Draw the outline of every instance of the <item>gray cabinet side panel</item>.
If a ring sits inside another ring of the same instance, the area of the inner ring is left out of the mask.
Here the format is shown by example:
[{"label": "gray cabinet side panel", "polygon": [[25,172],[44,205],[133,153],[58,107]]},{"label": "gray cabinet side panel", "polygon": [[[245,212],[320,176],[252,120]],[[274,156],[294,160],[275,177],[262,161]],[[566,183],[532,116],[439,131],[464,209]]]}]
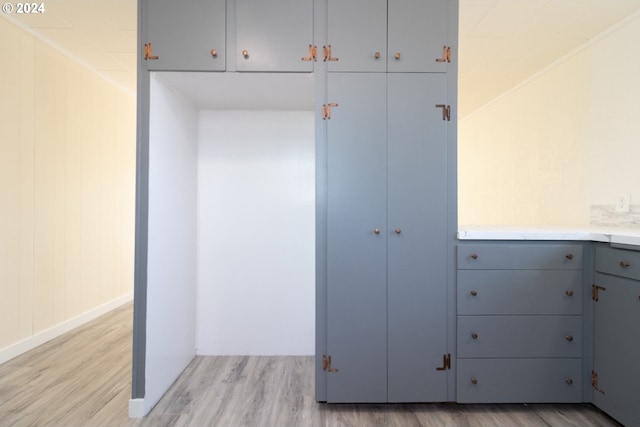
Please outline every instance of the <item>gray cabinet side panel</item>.
[{"label": "gray cabinet side panel", "polygon": [[442,119],[442,113],[435,105],[446,101],[446,76],[442,74],[388,74],[388,228],[388,360],[389,402],[424,401],[446,401],[447,372],[435,370],[442,365],[444,355],[447,351],[446,327],[447,323],[447,274],[446,270],[447,254],[443,247],[446,237],[447,213],[447,188],[445,184],[447,168],[446,124]]},{"label": "gray cabinet side panel", "polygon": [[327,373],[327,402],[385,402],[387,398],[387,338],[386,298],[387,294],[386,247],[386,159],[385,91],[386,79],[385,74],[331,74],[328,79],[328,98],[337,104],[328,123],[328,147],[327,320],[327,350],[337,371]]},{"label": "gray cabinet side panel", "polygon": [[147,0],[139,0],[138,5],[138,24],[139,28],[138,37],[137,103],[136,156],[136,197],[135,230],[133,326],[132,377],[132,399],[141,399],[145,397],[146,325],[147,307],[147,266],[149,167],[149,74],[144,68],[142,47],[144,43],[143,39],[146,32],[146,24],[144,16]]}]

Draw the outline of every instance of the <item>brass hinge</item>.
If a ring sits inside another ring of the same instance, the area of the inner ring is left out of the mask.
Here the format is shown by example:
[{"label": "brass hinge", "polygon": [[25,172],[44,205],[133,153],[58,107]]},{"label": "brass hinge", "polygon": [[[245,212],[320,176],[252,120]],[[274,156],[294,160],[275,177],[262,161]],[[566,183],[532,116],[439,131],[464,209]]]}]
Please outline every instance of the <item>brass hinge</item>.
[{"label": "brass hinge", "polygon": [[594,389],[604,395],[606,393],[601,389],[600,388],[598,382],[598,374],[593,370],[592,369],[591,376],[591,384]]},{"label": "brass hinge", "polygon": [[598,285],[593,284],[595,285],[592,285],[592,299],[597,302],[598,300],[599,302],[599,293],[602,289],[602,291],[606,291],[606,288]]},{"label": "brass hinge", "polygon": [[310,44],[308,48],[309,49],[308,54],[309,55],[305,57],[301,57],[302,61],[312,61],[312,59],[315,63],[317,60],[317,46],[314,46]]},{"label": "brass hinge", "polygon": [[450,121],[451,119],[451,109],[450,105],[440,104],[438,104],[434,107],[438,108],[442,108],[443,120]]},{"label": "brass hinge", "polygon": [[330,119],[331,119],[331,110],[333,107],[337,107],[339,105],[336,103],[331,103],[327,104],[323,104],[322,112],[322,116],[323,120]]},{"label": "brass hinge", "polygon": [[144,44],[144,48],[143,52],[144,56],[144,60],[156,60],[160,58],[158,56],[154,56],[152,52],[152,44],[150,43],[146,43],[148,44]]},{"label": "brass hinge", "polygon": [[323,370],[329,372],[338,372],[338,369],[332,367],[331,365],[332,363],[331,356],[323,355],[322,358]]},{"label": "brass hinge", "polygon": [[441,367],[437,367],[436,370],[439,371],[450,370],[451,368],[451,357],[450,353],[448,353],[443,355],[443,364]]},{"label": "brass hinge", "polygon": [[331,45],[326,45],[328,46],[323,46],[323,62],[330,61],[334,62],[335,61],[339,61],[339,58],[335,57],[332,57],[331,50]]},{"label": "brass hinge", "polygon": [[450,63],[451,61],[451,48],[447,46],[443,46],[443,50],[442,57],[435,60],[437,62],[445,62]]}]

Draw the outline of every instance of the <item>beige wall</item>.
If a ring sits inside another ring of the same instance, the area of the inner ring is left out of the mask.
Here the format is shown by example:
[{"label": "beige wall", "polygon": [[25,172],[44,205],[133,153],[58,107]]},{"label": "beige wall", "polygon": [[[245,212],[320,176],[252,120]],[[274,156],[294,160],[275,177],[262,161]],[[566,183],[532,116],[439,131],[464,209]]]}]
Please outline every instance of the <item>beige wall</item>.
[{"label": "beige wall", "polygon": [[554,65],[544,72],[482,109],[459,121],[459,224],[498,225],[588,225],[590,221],[590,206],[596,204],[614,204],[618,193],[630,193],[632,204],[640,203],[640,79],[640,56],[635,54],[640,36],[640,18],[636,16],[620,27]]},{"label": "beige wall", "polygon": [[135,168],[135,98],[7,21],[0,18],[0,350],[133,292],[133,263]]}]

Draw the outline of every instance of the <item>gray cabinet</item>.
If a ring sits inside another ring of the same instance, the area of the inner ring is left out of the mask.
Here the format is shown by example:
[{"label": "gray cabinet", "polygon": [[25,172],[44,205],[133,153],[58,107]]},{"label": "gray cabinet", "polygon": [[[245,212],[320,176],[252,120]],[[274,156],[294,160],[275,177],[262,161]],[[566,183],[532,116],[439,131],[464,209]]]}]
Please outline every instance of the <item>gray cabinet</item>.
[{"label": "gray cabinet", "polygon": [[330,54],[327,58],[329,71],[366,72],[446,72],[450,49],[447,45],[448,12],[447,1],[441,0],[328,0],[328,46]]},{"label": "gray cabinet", "polygon": [[457,300],[457,401],[465,403],[549,402],[582,402],[583,361],[582,272],[582,246],[563,243],[525,244],[508,243],[458,245],[457,263],[458,267]]},{"label": "gray cabinet", "polygon": [[447,399],[447,372],[438,369],[447,350],[447,289],[446,252],[441,249],[446,239],[447,217],[447,187],[443,185],[447,164],[446,134],[447,124],[436,105],[447,98],[446,74],[330,73],[328,77],[328,97],[338,102],[327,122],[327,206],[327,355],[331,356],[331,368],[325,371],[327,383],[327,402],[371,402],[442,401]]},{"label": "gray cabinet", "polygon": [[226,15],[225,0],[189,0],[185,1],[163,0],[148,0],[142,9],[143,19],[146,24],[145,61],[149,70],[176,71],[225,71],[225,48],[226,44],[225,31]]},{"label": "gray cabinet", "polygon": [[592,377],[593,393],[593,403],[626,426],[640,426],[640,408],[637,389],[640,382],[640,341],[637,334],[640,329],[640,252],[598,247],[596,251],[596,272],[593,291],[594,307],[594,344]]},{"label": "gray cabinet", "polygon": [[313,72],[313,0],[273,0],[265,1],[243,0],[236,0],[235,24],[236,28],[236,44],[235,49],[236,67],[237,71],[298,72]]}]

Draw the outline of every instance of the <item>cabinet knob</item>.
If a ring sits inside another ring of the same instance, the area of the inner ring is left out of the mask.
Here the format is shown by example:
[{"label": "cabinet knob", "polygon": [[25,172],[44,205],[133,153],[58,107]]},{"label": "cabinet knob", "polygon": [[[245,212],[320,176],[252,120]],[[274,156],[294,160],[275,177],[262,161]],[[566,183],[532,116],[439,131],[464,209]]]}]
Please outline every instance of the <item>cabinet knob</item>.
[{"label": "cabinet knob", "polygon": [[242,53],[243,56],[246,60],[249,56],[248,52],[247,50],[243,50]]},{"label": "cabinet knob", "polygon": [[401,234],[401,230],[400,228],[396,228],[395,231],[396,234]]},{"label": "cabinet knob", "polygon": [[571,254],[567,254],[565,257],[567,258],[565,259],[572,260],[574,259],[574,255],[570,253]]},{"label": "cabinet knob", "polygon": [[399,60],[401,56],[401,55],[398,51],[394,56],[396,60]]},{"label": "cabinet knob", "polygon": [[380,52],[376,51],[378,52],[375,52],[374,57],[375,59],[379,59],[381,55]]},{"label": "cabinet knob", "polygon": [[475,296],[473,297],[477,296],[477,291],[473,290],[470,292],[471,296]]},{"label": "cabinet knob", "polygon": [[377,229],[374,229],[374,233],[377,235],[379,235],[381,231],[379,228],[375,228]]},{"label": "cabinet knob", "polygon": [[564,338],[569,342],[573,342],[574,339],[572,335],[568,335]]},{"label": "cabinet knob", "polygon": [[573,384],[573,380],[570,378],[565,378],[565,383],[569,385],[572,385]]},{"label": "cabinet knob", "polygon": [[476,253],[472,253],[474,254],[471,254],[471,258],[475,260],[479,259],[478,258],[478,255]]},{"label": "cabinet knob", "polygon": [[211,53],[212,57],[217,57],[217,51],[218,50],[214,49],[210,51],[212,52]]},{"label": "cabinet knob", "polygon": [[626,268],[630,267],[630,265],[631,265],[629,261],[621,261],[620,264],[621,267]]},{"label": "cabinet knob", "polygon": [[564,293],[566,293],[566,295],[570,297],[574,295],[574,291],[572,290],[568,290]]},{"label": "cabinet knob", "polygon": [[475,378],[471,378],[471,382],[474,386],[475,385],[478,383],[478,380]]},{"label": "cabinet knob", "polygon": [[478,334],[476,333],[472,333],[471,336],[473,340],[476,340],[478,338]]}]

